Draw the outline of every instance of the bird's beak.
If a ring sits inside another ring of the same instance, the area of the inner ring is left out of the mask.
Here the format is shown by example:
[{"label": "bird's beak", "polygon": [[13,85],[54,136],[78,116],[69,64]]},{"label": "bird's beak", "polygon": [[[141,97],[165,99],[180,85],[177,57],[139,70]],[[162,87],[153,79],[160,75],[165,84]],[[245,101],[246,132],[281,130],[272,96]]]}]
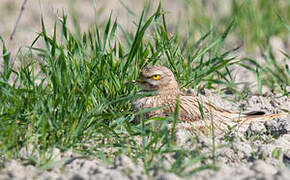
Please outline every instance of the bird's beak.
[{"label": "bird's beak", "polygon": [[134,83],[139,84],[141,84],[145,82],[145,80],[141,78],[137,78],[139,79],[134,80]]},{"label": "bird's beak", "polygon": [[129,84],[133,84],[134,85],[136,83],[135,80],[131,81],[132,82],[127,81],[123,84],[126,86],[128,86]]},{"label": "bird's beak", "polygon": [[137,84],[141,84],[145,82],[146,81],[140,78],[137,79],[130,82],[128,82],[128,81],[123,84],[126,86],[130,84],[135,84],[133,85]]}]

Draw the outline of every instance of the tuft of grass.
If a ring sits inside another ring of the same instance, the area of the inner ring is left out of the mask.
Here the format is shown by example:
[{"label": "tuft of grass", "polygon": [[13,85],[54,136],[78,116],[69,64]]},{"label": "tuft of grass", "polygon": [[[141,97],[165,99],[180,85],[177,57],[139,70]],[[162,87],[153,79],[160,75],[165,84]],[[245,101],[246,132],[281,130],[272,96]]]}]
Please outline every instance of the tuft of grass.
[{"label": "tuft of grass", "polygon": [[248,58],[244,58],[241,60],[247,61],[254,66],[250,66],[246,64],[239,64],[242,66],[256,74],[258,83],[258,91],[259,95],[262,95],[262,87],[264,86],[268,87],[273,93],[283,92],[281,93],[285,96],[289,96],[290,76],[289,66],[289,62],[290,58],[288,54],[284,52],[280,52],[285,56],[284,61],[279,62],[275,57],[271,48],[269,46],[266,51],[261,53],[264,61],[266,62],[262,63],[258,63],[255,59]]},{"label": "tuft of grass", "polygon": [[286,89],[290,87],[290,73],[288,63],[289,65],[290,60],[290,56],[287,54],[282,52],[285,57],[284,62],[284,66],[283,64],[278,62],[278,61],[274,56],[272,51],[269,47],[267,51],[267,52],[263,54],[263,59],[265,60],[265,64],[262,68],[263,72],[264,71],[263,75],[263,79],[264,85],[265,85],[270,88],[272,92],[277,92],[279,89],[283,94],[284,95],[289,95],[289,89]]},{"label": "tuft of grass", "polygon": [[[131,37],[123,28],[119,26],[117,21],[109,17],[104,30],[100,30],[97,25],[82,34],[79,29],[74,35],[67,26],[67,16],[65,15],[56,22],[51,37],[47,32],[43,17],[41,20],[42,30],[27,51],[20,54],[16,57],[20,65],[16,70],[9,66],[10,57],[3,41],[3,51],[1,57],[4,62],[4,70],[0,77],[0,153],[6,157],[27,159],[44,169],[50,168],[64,161],[53,162],[53,149],[57,148],[62,152],[72,149],[86,156],[95,156],[109,163],[116,155],[125,154],[133,159],[137,163],[140,159],[143,163],[145,173],[151,176],[162,170],[173,172],[181,176],[189,176],[203,169],[212,168],[210,164],[202,166],[187,172],[192,165],[209,158],[206,154],[202,154],[199,149],[193,150],[186,150],[174,143],[175,129],[169,131],[167,127],[168,123],[177,124],[177,115],[166,118],[145,119],[141,117],[141,123],[135,124],[131,122],[139,115],[131,111],[130,101],[141,96],[136,93],[136,87],[129,83],[137,77],[140,68],[152,64],[167,66],[174,72],[179,82],[187,87],[194,86],[197,90],[220,83],[229,84],[227,67],[235,63],[233,58],[227,58],[234,49],[221,54],[220,48],[231,28],[234,23],[230,24],[223,34],[215,38],[209,33],[203,37],[189,50],[181,48],[177,33],[169,37],[166,26],[165,15],[160,4],[155,12],[146,19],[143,11],[140,16],[135,35]],[[167,155],[176,157],[168,167],[163,166]],[[127,40],[124,44],[116,35],[118,30],[122,31]],[[44,42],[45,48],[35,47],[36,42],[41,40]],[[145,40],[145,34],[151,38]],[[56,30],[60,24],[61,31]],[[78,22],[74,16],[74,24]],[[205,45],[199,46],[203,41]],[[84,144],[95,144],[90,146]]]},{"label": "tuft of grass", "polygon": [[[236,19],[236,27],[233,33],[234,35],[231,39],[231,41],[226,43],[230,48],[233,43],[239,44],[243,44],[245,49],[250,52],[254,51],[256,47],[264,47],[264,45],[268,44],[268,41],[271,36],[277,36],[283,39],[287,38],[288,34],[288,31],[280,21],[281,19],[287,24],[290,17],[289,1],[281,0],[270,0],[266,1],[258,0],[253,1],[251,0],[244,0],[240,1],[236,0],[229,0],[221,2],[217,0],[209,1],[196,1],[184,0],[188,17],[190,34],[200,34],[200,32],[206,32],[214,25],[216,32],[222,32],[225,27],[226,22],[234,18]],[[193,27],[199,27],[197,28],[191,28]]]}]

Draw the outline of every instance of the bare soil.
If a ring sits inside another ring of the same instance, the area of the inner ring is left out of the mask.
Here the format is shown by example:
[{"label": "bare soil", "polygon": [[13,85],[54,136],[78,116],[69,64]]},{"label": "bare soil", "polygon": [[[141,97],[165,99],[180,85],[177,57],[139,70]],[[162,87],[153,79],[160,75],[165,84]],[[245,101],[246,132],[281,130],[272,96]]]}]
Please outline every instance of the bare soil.
[{"label": "bare soil", "polygon": [[[283,118],[278,118],[265,122],[253,122],[248,127],[243,130],[238,130],[228,134],[224,134],[217,136],[215,140],[216,148],[216,156],[218,171],[210,170],[205,170],[185,179],[274,179],[285,180],[289,179],[290,171],[290,116]],[[56,166],[49,167],[45,170],[40,169],[28,163],[24,160],[8,160],[4,158],[0,159],[0,180],[13,179],[58,179],[56,180],[65,179],[77,180],[86,179],[147,179],[151,177],[153,179],[168,179],[173,180],[181,178],[172,173],[164,171],[160,171],[153,178],[153,169],[147,177],[144,171],[144,164],[141,162],[134,163],[129,157],[123,155],[115,158],[113,164],[109,165],[94,157],[89,158],[82,158],[79,154],[68,151],[61,154],[59,150],[55,149],[54,154],[54,159],[57,163]],[[209,99],[215,99],[215,102],[228,109],[235,110],[240,106],[245,107],[245,110],[259,109],[271,113],[280,112],[280,108],[285,108],[290,109],[290,99],[288,98],[275,95],[267,97],[253,96],[247,100],[235,104],[225,100],[230,97],[226,96],[223,97],[214,95],[207,91],[206,94]],[[176,139],[176,143],[180,146],[186,149],[193,150],[198,147],[202,148],[203,154],[211,153],[212,147],[212,137],[202,136],[198,137],[198,143],[193,147],[190,141],[192,134],[185,130],[180,129],[177,133]],[[189,172],[202,164],[199,163],[185,170]],[[164,162],[164,166],[177,157],[173,155],[168,158],[168,163]],[[21,153],[27,153],[25,150]],[[92,146],[97,144],[92,143]]]}]

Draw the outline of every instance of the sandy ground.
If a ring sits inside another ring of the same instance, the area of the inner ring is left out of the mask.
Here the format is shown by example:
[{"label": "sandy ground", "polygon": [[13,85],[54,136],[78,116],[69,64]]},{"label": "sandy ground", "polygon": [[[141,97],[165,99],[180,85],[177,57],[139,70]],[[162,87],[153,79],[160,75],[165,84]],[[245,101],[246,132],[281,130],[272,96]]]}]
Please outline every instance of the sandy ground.
[{"label": "sandy ground", "polygon": [[[260,122],[252,123],[245,131],[231,134],[231,140],[228,144],[224,142],[225,136],[217,137],[216,142],[219,145],[226,144],[217,150],[217,158],[219,171],[202,171],[190,179],[281,179],[289,179],[290,175],[290,116],[285,118],[277,119],[264,123]],[[144,173],[142,163],[135,164],[127,156],[116,157],[114,165],[108,165],[97,159],[80,159],[78,154],[70,152],[56,155],[60,162],[58,166],[45,170],[41,170],[32,165],[28,165],[18,160],[10,160],[0,157],[0,180],[13,179],[70,179],[74,180],[89,179],[149,179]],[[26,7],[13,41],[9,44],[9,48],[14,52],[19,48],[24,48],[32,42],[36,35],[41,29],[40,25],[41,15],[40,4],[35,0],[28,0]],[[281,108],[290,109],[290,99],[269,94],[267,97],[261,97],[253,96],[248,100],[239,102],[238,104],[226,103],[222,97],[218,96],[210,95],[219,105],[229,109],[234,110],[242,106],[249,110],[263,110],[269,113],[274,113],[279,112]],[[18,0],[1,0],[0,5],[0,35],[8,42],[9,36],[12,31],[17,18],[22,1]],[[100,25],[110,12],[113,11],[113,17],[117,17],[120,24],[127,25],[127,29],[134,29],[134,18],[127,13],[118,0],[96,0],[96,6],[99,11],[104,11],[103,15],[98,16]],[[41,0],[41,7],[42,11],[48,31],[50,34],[55,19],[63,10],[69,12],[70,10],[67,1],[63,0]],[[80,19],[82,30],[86,30],[90,25],[94,23],[94,15],[93,0],[84,0],[80,1],[75,1],[74,7]],[[167,3],[163,3],[163,7],[168,12],[167,17],[172,24],[176,24],[183,12],[183,4],[176,0],[168,0]],[[273,37],[270,42],[272,47],[276,49],[275,53],[282,49],[286,52],[289,50],[279,38]],[[251,75],[240,70],[235,75],[240,81],[255,82],[255,76]],[[137,3],[133,0],[126,0],[125,3],[136,12],[140,12],[144,4],[141,0]],[[211,148],[211,142],[209,138],[201,138],[198,145],[202,147],[204,152],[209,152]],[[160,172],[154,179],[181,179],[172,173],[164,172]],[[179,145],[185,148],[190,148],[187,143],[188,134],[181,132],[178,141]],[[280,152],[278,157],[273,157],[273,153],[277,148]],[[274,55],[281,59],[281,54],[278,53]],[[152,6],[158,5],[155,1]],[[254,90],[255,84],[251,84]],[[258,140],[252,140],[258,136]],[[240,52],[241,56],[246,53]]]},{"label": "sandy ground", "polygon": [[[227,135],[223,134],[216,137],[216,154],[218,171],[206,170],[200,172],[191,177],[185,179],[274,179],[285,180],[289,179],[290,171],[290,116],[283,118],[278,118],[265,122],[256,122],[252,123],[243,130],[235,131]],[[113,164],[109,165],[95,158],[85,159],[80,158],[80,155],[69,151],[61,154],[56,148],[55,153],[55,160],[58,161],[58,165],[46,170],[41,170],[32,165],[27,164],[23,161],[0,159],[0,180],[17,179],[55,179],[59,180],[64,179],[78,180],[87,179],[127,179],[133,180],[148,179],[149,177],[145,175],[142,162],[133,163],[129,157],[125,156],[116,157]],[[222,97],[214,95],[207,91],[206,96],[210,99],[214,99],[216,103],[228,109],[235,110],[240,106],[245,107],[245,110],[252,110],[259,109],[271,113],[279,112],[281,108],[290,109],[290,99],[288,98],[275,95],[267,97],[263,97],[253,96],[247,100],[234,104],[224,100],[229,98],[229,96]],[[197,143],[193,146],[189,139],[191,135],[188,131],[182,130],[178,130],[176,140],[177,144],[185,149],[194,150],[198,146],[206,154],[211,152],[212,142],[210,137],[200,136]],[[167,180],[176,180],[181,178],[170,172],[159,171],[152,179]],[[193,167],[186,169],[187,173],[202,164],[195,164]],[[176,154],[168,157],[168,163],[176,158]],[[149,171],[149,175],[153,175],[153,171]],[[229,139],[226,143],[225,139]],[[166,166],[166,161],[163,166]]]},{"label": "sandy ground", "polygon": [[[74,11],[79,19],[81,30],[86,31],[90,25],[95,24],[95,13],[94,6],[96,6],[97,12],[97,24],[101,24],[108,19],[111,12],[113,19],[117,18],[119,24],[123,25],[127,29],[135,29],[135,25],[132,23],[137,20],[131,15],[129,15],[127,10],[122,5],[119,0],[76,0],[71,7],[69,1],[63,0],[41,0],[39,5],[38,0],[28,0],[20,22],[13,40],[10,45],[12,51],[21,47],[26,47],[32,43],[38,32],[41,32],[41,15],[43,15],[48,33],[51,34],[53,29],[55,19],[62,16],[62,10],[67,14]],[[0,34],[8,43],[9,37],[12,32],[22,4],[22,0],[1,0],[0,5],[0,17]],[[176,24],[182,12],[184,4],[176,0],[168,0],[163,6],[167,13],[167,18],[171,24]],[[123,3],[139,15],[140,15],[143,8],[146,3],[145,1],[138,1],[138,4],[133,0],[128,0]],[[155,10],[158,4],[158,1],[148,1],[151,5],[152,9]],[[71,26],[73,22],[69,21],[69,25]]]}]

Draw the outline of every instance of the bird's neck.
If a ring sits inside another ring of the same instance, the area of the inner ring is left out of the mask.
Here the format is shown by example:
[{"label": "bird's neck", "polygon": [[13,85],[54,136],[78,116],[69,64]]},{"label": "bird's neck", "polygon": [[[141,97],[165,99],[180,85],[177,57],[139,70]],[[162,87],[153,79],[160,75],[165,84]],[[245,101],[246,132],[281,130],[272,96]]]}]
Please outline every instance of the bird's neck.
[{"label": "bird's neck", "polygon": [[165,85],[167,86],[159,87],[158,94],[166,96],[167,95],[171,95],[176,96],[180,93],[179,90],[178,85],[176,81],[172,81],[167,84]]},{"label": "bird's neck", "polygon": [[158,95],[167,96],[167,95],[171,95],[176,96],[180,94],[179,89],[177,88],[167,88],[165,89],[164,89],[157,91]]}]

